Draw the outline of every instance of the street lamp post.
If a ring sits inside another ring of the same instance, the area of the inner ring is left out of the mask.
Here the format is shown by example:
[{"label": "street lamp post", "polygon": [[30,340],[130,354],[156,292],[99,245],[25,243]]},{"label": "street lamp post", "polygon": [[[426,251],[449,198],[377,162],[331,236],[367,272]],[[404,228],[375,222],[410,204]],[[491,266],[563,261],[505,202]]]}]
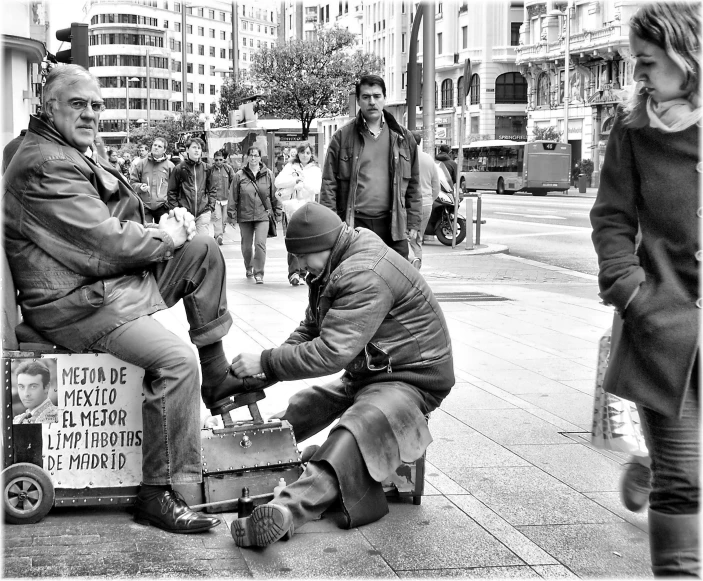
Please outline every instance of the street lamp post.
[{"label": "street lamp post", "polygon": [[181,3],[182,18],[182,22],[181,26],[182,30],[182,63],[182,115],[185,115],[187,111],[187,54],[186,31],[186,14],[187,6],[185,1]]},{"label": "street lamp post", "polygon": [[564,142],[568,144],[569,130],[568,124],[569,118],[569,99],[570,95],[569,84],[570,48],[570,24],[571,2],[567,2],[565,13],[565,61],[564,84]]},{"label": "street lamp post", "polygon": [[129,82],[138,82],[141,80],[136,77],[129,78],[125,77],[126,81],[126,143],[129,144],[130,142],[129,123],[130,119],[129,108]]}]

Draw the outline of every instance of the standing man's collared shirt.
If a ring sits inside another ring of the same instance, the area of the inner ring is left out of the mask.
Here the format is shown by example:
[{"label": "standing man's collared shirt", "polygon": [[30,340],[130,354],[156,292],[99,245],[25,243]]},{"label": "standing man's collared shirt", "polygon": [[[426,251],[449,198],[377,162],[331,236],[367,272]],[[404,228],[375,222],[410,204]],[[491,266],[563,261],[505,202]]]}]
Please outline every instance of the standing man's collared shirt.
[{"label": "standing man's collared shirt", "polygon": [[366,120],[363,116],[361,116],[363,125],[363,130],[375,139],[378,139],[383,131],[385,124],[385,117],[382,112],[381,117],[381,122],[380,127],[377,133],[375,133],[370,129]]}]

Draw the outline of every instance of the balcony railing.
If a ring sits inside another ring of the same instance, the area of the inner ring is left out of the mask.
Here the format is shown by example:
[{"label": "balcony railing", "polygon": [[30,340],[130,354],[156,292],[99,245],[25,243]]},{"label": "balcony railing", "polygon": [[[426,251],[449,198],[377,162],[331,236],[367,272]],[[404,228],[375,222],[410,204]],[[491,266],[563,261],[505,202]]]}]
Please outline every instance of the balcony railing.
[{"label": "balcony railing", "polygon": [[503,47],[492,47],[492,60],[502,62],[514,62],[516,57],[516,46],[505,46]]}]

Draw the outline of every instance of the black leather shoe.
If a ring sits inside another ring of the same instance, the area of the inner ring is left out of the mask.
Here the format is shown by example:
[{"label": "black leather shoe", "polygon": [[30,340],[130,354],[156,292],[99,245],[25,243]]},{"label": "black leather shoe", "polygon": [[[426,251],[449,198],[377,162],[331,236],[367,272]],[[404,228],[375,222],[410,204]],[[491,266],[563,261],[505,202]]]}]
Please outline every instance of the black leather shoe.
[{"label": "black leather shoe", "polygon": [[135,506],[135,521],[140,524],[155,526],[170,532],[184,534],[190,534],[204,532],[222,523],[219,518],[206,516],[190,509],[181,495],[174,491],[164,491],[161,495],[147,501],[142,500],[138,495]]},{"label": "black leather shoe", "polygon": [[273,385],[278,382],[265,379],[258,379],[253,377],[237,378],[230,368],[226,379],[218,385],[214,387],[201,386],[201,394],[203,401],[208,409],[218,408],[225,403],[230,397],[249,392],[262,390]]}]

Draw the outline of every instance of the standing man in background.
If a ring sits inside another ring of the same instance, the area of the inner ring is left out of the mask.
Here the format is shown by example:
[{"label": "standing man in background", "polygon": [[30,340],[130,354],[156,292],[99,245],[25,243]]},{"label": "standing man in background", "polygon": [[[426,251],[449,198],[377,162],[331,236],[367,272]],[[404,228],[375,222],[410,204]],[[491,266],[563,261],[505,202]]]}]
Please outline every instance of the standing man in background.
[{"label": "standing man in background", "polygon": [[419,166],[416,141],[408,130],[400,125],[390,113],[385,111],[386,87],[383,79],[375,75],[363,75],[356,85],[356,96],[359,109],[356,119],[339,129],[332,138],[324,165],[320,203],[334,211],[351,227],[359,226],[373,231],[390,247],[407,259],[409,255],[408,238],[415,238],[421,225],[422,199],[419,184]]},{"label": "standing man in background", "polygon": [[146,144],[139,144],[137,150],[139,158],[144,159],[148,158],[147,157],[149,152],[148,148]]},{"label": "standing man in background", "polygon": [[415,237],[409,239],[410,249],[413,255],[410,259],[413,266],[419,270],[421,269],[422,261],[422,244],[424,233],[432,211],[432,206],[440,191],[439,177],[437,171],[437,167],[432,157],[421,149],[422,133],[421,131],[416,130],[411,132],[417,144],[420,169],[419,177],[420,189],[422,196],[422,219],[420,228]]},{"label": "standing man in background", "polygon": [[133,161],[129,178],[134,191],[139,195],[144,203],[148,222],[158,222],[163,214],[167,214],[169,210],[167,203],[169,182],[170,176],[175,167],[166,154],[167,143],[165,139],[158,137],[153,140],[150,154],[145,158],[139,158]]},{"label": "standing man in background", "polygon": [[224,163],[225,158],[225,154],[221,149],[214,154],[214,164],[211,168],[211,174],[210,178],[216,193],[216,199],[213,218],[214,236],[219,245],[223,245],[223,237],[226,227],[227,205],[229,196],[229,192],[235,173],[230,166]]}]

